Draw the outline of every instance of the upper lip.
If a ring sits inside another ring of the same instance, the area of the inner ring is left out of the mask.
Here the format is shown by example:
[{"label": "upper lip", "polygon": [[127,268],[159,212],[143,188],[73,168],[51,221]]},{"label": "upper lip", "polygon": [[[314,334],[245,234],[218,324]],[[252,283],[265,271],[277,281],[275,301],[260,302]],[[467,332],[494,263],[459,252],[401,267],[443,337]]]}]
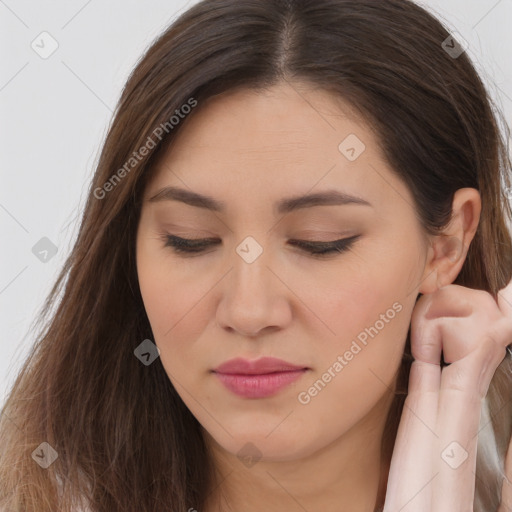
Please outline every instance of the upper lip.
[{"label": "upper lip", "polygon": [[259,359],[252,361],[241,358],[237,358],[226,361],[212,371],[219,373],[232,374],[245,374],[250,375],[263,374],[275,372],[293,371],[296,370],[306,369],[306,367],[292,364],[283,360],[271,357],[263,357]]}]

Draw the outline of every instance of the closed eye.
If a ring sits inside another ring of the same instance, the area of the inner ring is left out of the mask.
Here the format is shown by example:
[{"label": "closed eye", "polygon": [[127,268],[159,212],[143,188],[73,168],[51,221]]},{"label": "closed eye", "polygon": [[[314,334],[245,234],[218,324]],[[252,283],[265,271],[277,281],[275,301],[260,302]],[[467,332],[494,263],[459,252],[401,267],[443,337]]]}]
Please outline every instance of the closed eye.
[{"label": "closed eye", "polygon": [[[347,238],[331,241],[312,241],[291,239],[288,243],[314,256],[321,257],[337,253],[341,253],[350,249],[353,244],[361,235],[356,235]],[[221,243],[221,240],[215,238],[193,239],[187,239],[168,234],[165,234],[164,238],[166,247],[171,247],[174,252],[182,255],[189,254],[189,255],[201,253],[208,248]]]}]

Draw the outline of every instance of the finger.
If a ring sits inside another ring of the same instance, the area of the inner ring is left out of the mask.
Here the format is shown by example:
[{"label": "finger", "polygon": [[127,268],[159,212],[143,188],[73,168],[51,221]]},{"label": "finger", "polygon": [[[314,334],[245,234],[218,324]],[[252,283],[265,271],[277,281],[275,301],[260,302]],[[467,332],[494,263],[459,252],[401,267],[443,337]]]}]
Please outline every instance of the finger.
[{"label": "finger", "polygon": [[[441,319],[438,325],[438,331],[442,338],[444,360],[451,364],[444,368],[441,378],[441,389],[452,389],[478,395],[482,398],[486,395],[491,381],[499,365],[506,355],[503,339],[503,317],[495,323],[493,331],[479,333],[476,327],[472,328],[467,326],[464,319],[452,318],[445,321]],[[466,335],[461,336],[466,331]]]},{"label": "finger", "polygon": [[420,297],[415,307],[411,319],[411,353],[414,359],[422,362],[436,365],[440,365],[442,347],[441,338],[438,332],[438,326],[436,322],[427,319],[425,315],[433,303],[436,298],[432,295]]},{"label": "finger", "polygon": [[462,359],[474,351],[482,347],[482,343],[485,333],[478,330],[482,327],[479,323],[481,319],[475,318],[470,319],[464,318],[442,318],[431,321],[431,329],[438,333],[442,340],[442,344],[443,358],[446,363],[453,363]]},{"label": "finger", "polygon": [[384,512],[431,512],[431,484],[435,474],[433,470],[432,459],[436,446],[437,438],[434,432],[437,417],[438,401],[438,394],[441,372],[440,367],[423,362],[413,361],[410,372],[409,392],[405,401],[393,451],[390,467],[384,508]]},{"label": "finger", "polygon": [[[477,393],[466,393],[451,389],[445,389],[441,388],[439,395],[439,407],[437,419],[436,431],[439,437],[436,450],[434,467],[438,468],[437,475],[433,482],[432,509],[438,512],[447,512],[473,510],[478,433],[481,409],[481,400]],[[443,373],[450,368],[444,368]]]},{"label": "finger", "polygon": [[448,285],[438,289],[432,296],[432,301],[425,314],[425,319],[433,319],[441,317],[466,317],[472,314],[475,306],[475,290],[465,287],[457,285]]},{"label": "finger", "polygon": [[[501,359],[501,351],[498,344],[490,336],[479,339],[478,347],[442,370],[439,397],[439,405],[436,428],[439,438],[437,450],[437,459],[438,475],[433,484],[433,510],[441,512],[455,510],[472,510],[475,486],[476,459],[482,400],[486,394],[493,375]],[[461,333],[456,321],[462,319],[450,319],[440,331],[444,341]]]}]

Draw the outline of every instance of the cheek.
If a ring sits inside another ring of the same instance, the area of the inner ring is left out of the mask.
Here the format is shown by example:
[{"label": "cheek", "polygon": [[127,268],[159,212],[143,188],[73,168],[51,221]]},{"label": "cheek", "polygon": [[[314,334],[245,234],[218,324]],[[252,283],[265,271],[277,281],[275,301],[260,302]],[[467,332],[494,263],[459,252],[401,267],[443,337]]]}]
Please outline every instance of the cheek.
[{"label": "cheek", "polygon": [[172,267],[169,263],[168,259],[160,260],[152,253],[141,248],[138,253],[137,261],[139,285],[144,305],[154,337],[154,343],[159,347],[162,364],[172,381],[175,375],[178,381],[184,380],[180,377],[186,370],[189,377],[185,376],[185,380],[190,379],[190,369],[205,357],[199,353],[199,347],[193,341],[199,338],[205,327],[204,322],[208,322],[208,316],[206,310],[208,290],[212,287],[202,280],[185,278],[183,273],[176,266]]},{"label": "cheek", "polygon": [[[394,373],[400,364],[410,320],[412,295],[408,301],[398,300],[396,295],[359,288],[349,299],[345,298],[329,301],[327,307],[322,309],[326,316],[326,320],[335,335],[323,337],[323,342],[317,343],[316,349],[321,356],[321,363],[317,369],[320,374],[327,372],[345,376],[336,380],[334,387],[340,387],[351,396],[357,401],[357,391],[375,384],[379,387],[392,381]],[[330,380],[327,375],[321,380]],[[382,382],[378,384],[378,377]]]},{"label": "cheek", "polygon": [[375,328],[379,332],[390,331],[390,326],[400,322],[404,315],[400,313],[405,302],[413,298],[412,294],[407,297],[407,278],[403,272],[398,272],[401,262],[383,260],[379,258],[380,263],[367,259],[346,269],[342,267],[339,272],[331,271],[323,275],[316,275],[309,280],[302,279],[300,290],[301,296],[306,304],[313,305],[312,309],[329,329],[330,335],[324,328],[326,335],[324,339],[328,344],[330,340],[339,350],[342,344],[355,338],[359,339],[362,343],[376,335]]},{"label": "cheek", "polygon": [[[319,356],[314,374],[302,384],[296,395],[297,409],[307,423],[313,417],[315,425],[322,425],[318,434],[325,438],[334,437],[341,431],[347,430],[360,421],[381,402],[385,394],[392,388],[397,371],[400,367],[414,301],[412,293],[407,300],[390,290],[396,290],[396,286],[382,286],[378,292],[374,286],[360,287],[351,291],[353,295],[346,295],[330,302],[329,310],[331,326],[338,336],[326,338],[315,347]],[[380,285],[389,284],[384,280]]]},{"label": "cheek", "polygon": [[170,249],[165,249],[149,237],[139,236],[137,243],[137,252],[136,261],[139,286],[145,309],[154,334],[158,338],[170,337],[182,318],[186,316],[188,310],[192,309],[193,303],[198,301],[201,291],[199,283],[192,279],[185,279],[184,274],[169,256]]},{"label": "cheek", "polygon": [[196,330],[198,335],[201,330],[201,324],[197,321],[201,311],[201,299],[207,291],[203,287],[192,284],[185,286],[178,286],[178,279],[169,277],[165,279],[155,271],[153,276],[146,275],[140,282],[140,287],[146,311],[156,340],[164,347],[172,343],[178,350],[184,343],[178,341],[183,339],[183,332],[187,332],[187,338],[192,339]]},{"label": "cheek", "polygon": [[[374,252],[378,256],[351,268],[349,273],[340,273],[338,279],[332,277],[334,273],[320,285],[308,287],[314,290],[307,299],[308,303],[314,304],[323,321],[329,327],[331,334],[322,337],[323,342],[318,342],[316,348],[321,355],[322,367],[317,369],[322,375],[337,362],[336,368],[330,370],[338,375],[345,374],[344,379],[338,378],[333,387],[348,393],[346,400],[357,399],[357,391],[376,385],[381,391],[391,384],[396,371],[400,366],[416,295],[410,291],[410,275],[418,271],[414,267],[415,256],[391,254],[387,256]],[[339,355],[343,360],[340,364]]]}]

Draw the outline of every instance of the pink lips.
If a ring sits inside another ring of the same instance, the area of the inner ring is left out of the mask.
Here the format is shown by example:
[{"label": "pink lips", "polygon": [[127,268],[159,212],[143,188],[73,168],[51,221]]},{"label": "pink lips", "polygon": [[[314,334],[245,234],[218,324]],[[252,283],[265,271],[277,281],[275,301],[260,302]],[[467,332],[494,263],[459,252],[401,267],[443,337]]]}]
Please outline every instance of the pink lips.
[{"label": "pink lips", "polygon": [[283,388],[301,377],[309,368],[298,366],[276,358],[265,357],[255,361],[251,361],[240,358],[230,360],[222,364],[213,371],[220,380],[229,390],[238,395],[247,398],[262,398],[273,395]]}]

